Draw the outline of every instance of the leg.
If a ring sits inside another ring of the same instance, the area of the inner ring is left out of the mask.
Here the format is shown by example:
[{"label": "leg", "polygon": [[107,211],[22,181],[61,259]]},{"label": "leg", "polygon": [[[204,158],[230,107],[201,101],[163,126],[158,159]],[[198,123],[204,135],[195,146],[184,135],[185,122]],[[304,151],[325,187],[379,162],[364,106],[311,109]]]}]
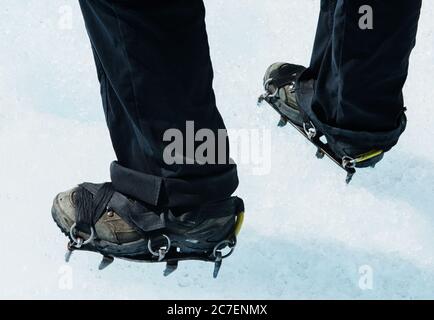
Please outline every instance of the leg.
[{"label": "leg", "polygon": [[212,86],[213,74],[204,20],[205,10],[202,0],[169,0],[163,2],[142,3],[137,1],[79,0],[95,56],[107,122],[118,161],[112,164],[111,171],[113,185],[118,191],[153,205],[169,207],[194,207],[210,201],[227,198],[235,191],[238,183],[236,167],[226,159],[226,164],[183,164],[167,165],[163,158],[164,147],[163,136],[167,129],[178,129],[186,135],[186,121],[194,121],[195,131],[205,128],[211,129],[217,138],[217,130],[226,128],[216,107]]},{"label": "leg", "polygon": [[[402,91],[407,75],[410,54],[414,46],[421,4],[421,0],[385,1],[373,0],[367,1],[323,0],[321,6],[321,14],[310,68],[299,78],[298,91],[300,106],[317,127],[323,131],[331,144],[337,145],[338,153],[345,154],[365,151],[371,148],[381,148],[387,151],[396,144],[406,124]],[[370,5],[373,10],[373,30],[359,28],[359,21],[362,16],[358,10],[364,5]]]},{"label": "leg", "polygon": [[[67,260],[74,250],[95,251],[105,256],[99,268],[104,268],[116,257],[140,261],[168,263],[166,275],[174,271],[179,260],[197,259],[215,263],[215,277],[222,262],[222,245],[233,250],[243,219],[244,205],[241,199],[231,196],[238,184],[236,167],[229,162],[228,150],[217,143],[214,151],[208,142],[205,165],[189,153],[194,139],[186,122],[194,121],[194,131],[208,139],[220,136],[226,141],[225,126],[216,107],[212,84],[213,75],[204,20],[205,9],[202,0],[173,0],[148,2],[131,0],[80,0],[96,63],[106,118],[118,162],[114,162],[111,169],[112,183],[98,184],[86,183],[56,196],[52,209],[52,217],[63,233],[69,236]],[[170,165],[165,156],[166,145],[164,135],[168,129],[179,130],[185,150],[175,150],[176,160],[183,160],[182,164]],[[212,151],[221,164],[216,165],[208,156]]]}]

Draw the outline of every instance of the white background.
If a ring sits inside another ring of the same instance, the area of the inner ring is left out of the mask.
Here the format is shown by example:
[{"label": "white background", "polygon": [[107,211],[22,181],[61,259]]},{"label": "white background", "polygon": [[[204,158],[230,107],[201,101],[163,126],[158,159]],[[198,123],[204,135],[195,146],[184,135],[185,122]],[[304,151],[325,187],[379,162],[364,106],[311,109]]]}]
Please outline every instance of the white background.
[{"label": "white background", "polygon": [[[218,280],[212,279],[212,265],[197,262],[181,264],[178,272],[167,279],[162,276],[163,265],[148,265],[119,261],[103,272],[97,270],[99,256],[85,253],[74,255],[68,268],[64,266],[63,258],[66,241],[50,218],[50,206],[55,194],[84,181],[103,182],[109,178],[108,166],[114,156],[102,113],[98,86],[90,48],[76,1],[31,0],[27,1],[3,0],[0,15],[0,298],[188,298],[272,298],[276,299],[297,298],[434,298],[434,142],[433,91],[434,1],[424,1],[417,46],[412,57],[410,75],[405,91],[409,125],[399,144],[376,168],[360,172],[349,187],[345,186],[343,173],[328,161],[317,161],[311,146],[292,130],[276,128],[277,116],[269,109],[258,109],[255,105],[264,70],[270,63],[281,60],[305,64],[309,62],[319,8],[319,0],[207,0],[208,27],[216,78],[215,87],[219,108],[230,129],[271,129],[271,169],[266,175],[256,176],[248,165],[240,165],[241,184],[238,192],[245,200],[247,208],[246,219],[236,254],[224,263]],[[359,268],[366,265],[373,270],[373,290],[364,290],[359,285]],[[62,16],[71,9],[71,27],[66,29]],[[63,280],[70,275],[72,281],[70,290]]]}]

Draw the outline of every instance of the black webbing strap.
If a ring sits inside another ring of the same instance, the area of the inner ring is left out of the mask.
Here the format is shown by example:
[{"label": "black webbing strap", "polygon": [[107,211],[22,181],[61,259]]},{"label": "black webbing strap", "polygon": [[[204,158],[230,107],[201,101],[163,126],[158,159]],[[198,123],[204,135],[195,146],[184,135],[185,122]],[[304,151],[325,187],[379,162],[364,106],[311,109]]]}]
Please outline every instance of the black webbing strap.
[{"label": "black webbing strap", "polygon": [[[299,77],[306,69],[304,66],[286,63],[282,65],[278,68],[274,70],[270,73],[270,79],[272,79],[270,84],[274,86],[279,89],[296,82]],[[305,112],[300,107],[298,111],[299,111],[302,117],[305,124],[310,125],[311,121]]]},{"label": "black webbing strap", "polygon": [[78,189],[74,195],[74,202],[76,206],[76,230],[90,234],[91,230],[102,216],[107,210],[108,205],[110,205],[110,210],[114,210],[122,219],[125,222],[144,235],[148,235],[155,232],[166,228],[166,222],[162,214],[157,213],[147,208],[144,204],[128,200],[127,197],[115,191],[113,185],[109,183],[98,185],[90,183],[84,183],[79,185]]},{"label": "black webbing strap", "polygon": [[89,233],[96,223],[106,211],[107,205],[115,192],[113,188],[111,183],[104,183],[98,190],[94,197],[92,193],[85,189],[84,184],[80,185],[74,196],[74,200],[76,207],[76,229],[85,233]]},{"label": "black webbing strap", "polygon": [[289,85],[294,82],[300,73],[304,70],[305,70],[305,67],[299,65],[287,64],[283,64],[278,68],[274,70],[270,73],[270,77],[272,80],[271,84],[277,88],[281,88],[285,86]]}]

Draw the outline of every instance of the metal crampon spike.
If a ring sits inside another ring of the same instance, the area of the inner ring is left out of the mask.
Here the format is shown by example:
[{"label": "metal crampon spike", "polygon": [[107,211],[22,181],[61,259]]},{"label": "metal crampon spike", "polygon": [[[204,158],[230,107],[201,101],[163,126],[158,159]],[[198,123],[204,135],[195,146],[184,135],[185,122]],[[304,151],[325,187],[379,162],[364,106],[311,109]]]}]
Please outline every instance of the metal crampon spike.
[{"label": "metal crampon spike", "polygon": [[166,267],[163,274],[164,274],[165,278],[166,277],[173,273],[173,272],[177,270],[178,266],[178,261],[169,261],[168,263],[167,261]]},{"label": "metal crampon spike", "polygon": [[216,258],[214,267],[213,278],[215,279],[217,278],[222,265],[222,260],[223,260],[221,251],[216,253]]},{"label": "metal crampon spike", "polygon": [[323,159],[325,155],[325,153],[320,149],[318,149],[316,153],[316,157],[319,159]]},{"label": "metal crampon spike", "polygon": [[281,118],[278,124],[278,127],[284,127],[286,126],[288,121],[287,120],[285,117],[281,117]]},{"label": "metal crampon spike", "polygon": [[98,269],[100,270],[104,270],[106,268],[114,262],[114,258],[110,256],[103,256],[103,258],[99,265]]},{"label": "metal crampon spike", "polygon": [[346,183],[347,185],[350,184],[350,183],[352,180],[355,173],[353,173],[349,172],[347,175],[346,179]]},{"label": "metal crampon spike", "polygon": [[161,249],[161,247],[158,252],[158,262],[159,262],[163,261],[165,257],[168,252],[169,251],[165,249]]},{"label": "metal crampon spike", "polygon": [[65,254],[65,262],[68,263],[69,263],[71,257],[73,252],[72,250],[67,250],[67,252]]},{"label": "metal crampon spike", "polygon": [[71,257],[74,250],[70,241],[67,245],[67,250],[65,254],[65,262],[68,263],[69,263]]},{"label": "metal crampon spike", "polygon": [[267,94],[263,93],[265,94],[263,94],[260,96],[259,97],[257,102],[257,106],[260,107],[267,97]]}]

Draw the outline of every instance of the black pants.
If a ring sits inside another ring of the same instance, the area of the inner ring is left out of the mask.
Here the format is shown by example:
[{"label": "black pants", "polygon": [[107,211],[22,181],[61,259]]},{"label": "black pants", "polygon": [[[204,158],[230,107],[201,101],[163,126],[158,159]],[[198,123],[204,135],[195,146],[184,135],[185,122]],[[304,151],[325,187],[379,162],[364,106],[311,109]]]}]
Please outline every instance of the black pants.
[{"label": "black pants", "polygon": [[[187,164],[186,153],[180,155],[186,160],[178,164],[167,164],[162,153],[170,142],[162,142],[167,129],[179,129],[187,140],[186,121],[194,121],[195,132],[203,128],[211,129],[217,137],[225,126],[217,109],[212,85],[213,74],[204,19],[205,11],[202,0],[175,0],[153,1],[119,0],[79,0],[94,53],[99,77],[105,114],[112,141],[118,160],[111,165],[111,179],[116,190],[152,205],[174,208],[190,208],[204,203],[229,197],[238,186],[236,166],[229,161],[229,153],[226,147],[224,154],[216,154],[216,158],[226,158],[218,164]],[[185,141],[185,149],[189,141]]]},{"label": "black pants", "polygon": [[[328,140],[341,155],[352,154],[378,148],[388,150],[396,144],[406,125],[405,111],[402,90],[407,77],[410,53],[414,47],[421,5],[421,0],[322,0],[320,16],[310,68],[298,80],[298,96],[299,104],[317,128],[326,134]],[[367,27],[365,17],[371,17],[373,24]],[[365,9],[367,4],[373,10],[368,13]]]},{"label": "black pants", "polygon": [[[150,204],[172,207],[195,206],[202,203],[227,197],[233,193],[238,183],[236,168],[234,164],[216,165],[168,165],[163,159],[163,133],[173,127],[185,132],[186,121],[194,121],[196,130],[207,128],[214,130],[224,129],[224,124],[217,110],[212,85],[213,74],[204,20],[204,6],[202,0],[135,1],[131,0],[80,0],[83,13],[94,52],[107,122],[118,161],[113,164],[111,170],[112,181],[117,190]],[[341,146],[342,152],[347,148],[362,149],[380,147],[386,150],[394,145],[405,128],[405,120],[402,88],[406,79],[410,52],[414,45],[421,0],[322,0],[319,24],[310,68],[300,77],[297,87],[299,103],[312,122],[324,132],[330,142]],[[359,26],[359,8],[369,4],[373,10],[373,29],[362,30]]]}]

